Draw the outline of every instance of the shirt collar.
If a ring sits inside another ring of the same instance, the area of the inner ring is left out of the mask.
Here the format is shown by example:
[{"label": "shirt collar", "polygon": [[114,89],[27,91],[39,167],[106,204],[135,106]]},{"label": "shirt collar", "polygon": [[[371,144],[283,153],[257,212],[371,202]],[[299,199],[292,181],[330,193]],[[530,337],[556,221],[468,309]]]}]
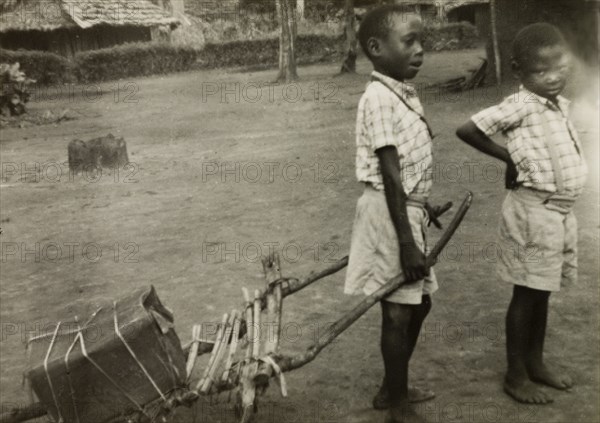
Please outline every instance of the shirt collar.
[{"label": "shirt collar", "polygon": [[407,83],[399,81],[393,78],[376,71],[371,72],[371,80],[378,79],[382,81],[399,96],[408,101],[411,99],[418,97],[417,92],[414,85]]},{"label": "shirt collar", "polygon": [[[523,95],[524,101],[531,102],[535,102],[543,105],[552,110],[556,111],[557,109],[556,104],[548,99],[538,95],[525,88],[522,84],[519,88]],[[558,107],[563,113],[567,112],[570,104],[570,101],[564,97],[558,94],[557,99]],[[532,101],[531,99],[535,99]]]}]

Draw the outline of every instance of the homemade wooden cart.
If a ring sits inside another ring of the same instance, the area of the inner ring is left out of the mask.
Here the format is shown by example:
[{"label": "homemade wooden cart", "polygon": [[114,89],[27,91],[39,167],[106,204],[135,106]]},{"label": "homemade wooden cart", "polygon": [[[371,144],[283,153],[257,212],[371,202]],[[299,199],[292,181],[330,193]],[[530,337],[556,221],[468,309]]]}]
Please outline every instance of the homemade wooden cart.
[{"label": "homemade wooden cart", "polygon": [[[160,302],[153,287],[139,290],[126,297],[98,309],[84,321],[58,322],[53,333],[31,338],[28,343],[28,352],[32,365],[24,376],[38,399],[27,406],[13,409],[0,415],[0,423],[17,423],[48,415],[56,422],[68,423],[165,422],[177,406],[190,406],[202,396],[227,391],[235,391],[235,408],[241,422],[250,422],[257,408],[257,399],[267,388],[272,377],[279,382],[282,395],[287,396],[284,373],[299,368],[313,360],[323,349],[374,305],[405,282],[398,276],[370,296],[366,297],[352,310],[336,322],[305,351],[296,355],[282,355],[279,351],[283,299],[344,268],[348,262],[348,256],[318,272],[314,272],[302,279],[283,277],[278,256],[273,255],[262,260],[266,283],[264,290],[256,290],[252,298],[245,288],[243,309],[224,314],[213,340],[201,339],[201,325],[194,326],[192,340],[188,345],[182,346],[173,328],[173,315]],[[427,267],[432,266],[462,220],[473,199],[469,191],[441,238],[427,257]],[[210,358],[200,380],[190,381],[197,357],[210,352]],[[260,332],[266,321],[272,330],[268,337]]]}]

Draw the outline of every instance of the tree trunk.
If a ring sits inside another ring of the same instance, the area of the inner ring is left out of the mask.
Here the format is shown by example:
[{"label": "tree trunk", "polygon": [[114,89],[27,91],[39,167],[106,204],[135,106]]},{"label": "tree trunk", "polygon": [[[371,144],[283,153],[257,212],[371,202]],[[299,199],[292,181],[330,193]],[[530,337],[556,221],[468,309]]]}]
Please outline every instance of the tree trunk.
[{"label": "tree trunk", "polygon": [[306,19],[305,18],[305,0],[296,0],[296,11],[297,19],[302,20]]},{"label": "tree trunk", "polygon": [[293,8],[292,10],[289,0],[275,0],[278,6],[280,26],[281,26],[279,45],[279,74],[276,81],[283,81],[288,82],[298,79],[295,52],[296,24]]},{"label": "tree trunk", "polygon": [[499,85],[502,81],[501,64],[501,60],[499,48],[497,26],[497,6],[495,0],[490,0],[490,18],[491,24],[492,44],[494,56],[495,74],[496,80],[496,84]]},{"label": "tree trunk", "polygon": [[354,0],[345,0],[345,7],[344,18],[345,16],[344,32],[346,56],[341,68],[340,73],[356,73],[357,43],[357,39],[355,25]]}]

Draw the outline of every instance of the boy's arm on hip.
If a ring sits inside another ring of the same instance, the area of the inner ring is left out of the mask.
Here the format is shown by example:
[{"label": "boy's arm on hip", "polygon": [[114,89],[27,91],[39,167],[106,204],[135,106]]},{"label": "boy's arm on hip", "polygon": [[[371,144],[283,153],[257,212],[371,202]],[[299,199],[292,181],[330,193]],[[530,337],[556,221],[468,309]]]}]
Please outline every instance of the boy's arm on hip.
[{"label": "boy's arm on hip", "polygon": [[512,165],[512,161],[507,149],[503,146],[499,145],[490,138],[482,131],[478,128],[471,119],[457,129],[456,134],[461,140],[483,153],[496,158],[505,162]]},{"label": "boy's arm on hip", "polygon": [[518,171],[507,149],[507,148],[496,143],[483,132],[477,126],[471,119],[457,129],[456,134],[459,138],[476,149],[492,157],[499,159],[506,163],[507,167],[505,174],[505,188],[510,189],[514,189],[518,187],[519,183],[517,182],[518,176]]}]

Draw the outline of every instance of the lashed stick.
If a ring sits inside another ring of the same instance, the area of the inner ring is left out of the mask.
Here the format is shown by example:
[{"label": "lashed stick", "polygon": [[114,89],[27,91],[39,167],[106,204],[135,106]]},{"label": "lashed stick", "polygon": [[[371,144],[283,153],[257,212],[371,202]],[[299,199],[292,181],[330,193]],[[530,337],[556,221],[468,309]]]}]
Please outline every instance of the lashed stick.
[{"label": "lashed stick", "polygon": [[192,337],[193,337],[191,348],[189,353],[187,362],[186,367],[187,380],[189,381],[189,379],[193,370],[196,359],[198,355],[198,350],[200,341],[200,337],[201,325],[193,325]]},{"label": "lashed stick", "polygon": [[245,319],[247,345],[246,354],[246,360],[250,359],[252,355],[252,350],[251,346],[254,338],[254,328],[255,326],[253,320],[253,303],[250,298],[249,292],[246,288],[242,288],[245,304],[246,305],[245,309],[246,321]]},{"label": "lashed stick", "polygon": [[[280,369],[271,356],[277,353],[279,345],[281,322],[282,300],[282,288],[279,282],[281,279],[281,272],[279,256],[277,253],[263,258],[262,262],[267,288],[267,299],[266,297],[268,322],[273,325],[273,332],[269,334],[268,338],[265,342],[265,348],[263,360],[259,365],[254,379],[254,383],[263,390],[268,386],[268,382],[272,374],[277,373],[274,368]],[[282,394],[285,394],[285,385],[282,381]]]},{"label": "lashed stick", "polygon": [[239,384],[241,388],[240,393],[240,406],[242,413],[241,422],[244,423],[250,422],[254,413],[254,404],[256,397],[256,386],[253,380],[258,368],[258,357],[260,345],[260,326],[261,298],[260,291],[255,290],[254,302],[250,303],[249,295],[244,291],[245,300],[249,305],[246,310],[247,335],[252,334],[252,339],[249,338],[246,353],[246,359],[241,369]]},{"label": "lashed stick", "polygon": [[253,308],[253,312],[254,338],[252,345],[252,359],[258,359],[260,350],[261,338],[261,295],[259,290],[257,289],[255,293]]},{"label": "lashed stick", "polygon": [[281,284],[277,282],[281,279],[280,261],[279,256],[276,252],[273,256],[263,257],[262,262],[266,283],[266,297],[268,322],[273,325],[273,333],[270,333],[265,343],[265,354],[275,354],[278,348],[280,333],[282,297],[281,290]]},{"label": "lashed stick", "polygon": [[225,327],[228,319],[228,315],[226,312],[223,316],[221,325],[218,329],[216,338],[211,355],[209,362],[206,368],[203,376],[197,384],[195,389],[197,392],[201,389],[205,382],[208,376],[211,366],[215,359],[220,347],[223,337],[225,331]]},{"label": "lashed stick", "polygon": [[208,375],[203,384],[200,391],[204,394],[208,393],[214,380],[215,374],[220,365],[225,353],[227,349],[227,345],[231,336],[234,321],[239,311],[234,310],[231,314],[225,328],[223,336],[220,343],[214,360],[209,366],[208,371]]},{"label": "lashed stick", "polygon": [[225,366],[225,370],[222,377],[222,381],[226,383],[229,378],[229,373],[231,369],[234,355],[236,353],[239,342],[239,335],[241,323],[238,312],[235,310],[235,314],[233,330],[231,338],[230,346],[227,357]]}]

